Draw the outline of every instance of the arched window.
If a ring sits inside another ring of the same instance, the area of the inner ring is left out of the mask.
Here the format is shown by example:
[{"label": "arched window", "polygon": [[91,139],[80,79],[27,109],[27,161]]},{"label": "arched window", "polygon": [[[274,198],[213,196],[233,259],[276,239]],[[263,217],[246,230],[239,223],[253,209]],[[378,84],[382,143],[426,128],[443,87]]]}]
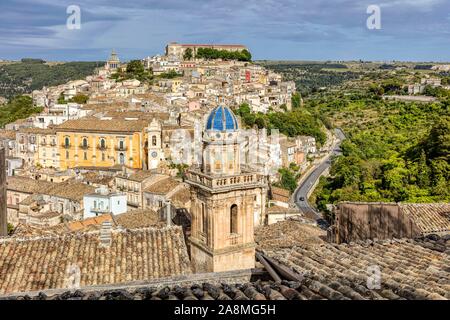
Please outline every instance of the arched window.
[{"label": "arched window", "polygon": [[230,233],[234,234],[238,233],[238,208],[236,204],[233,204],[230,209]]},{"label": "arched window", "polygon": [[82,142],[83,148],[87,148],[88,147],[88,143],[87,138],[83,138]]},{"label": "arched window", "polygon": [[102,138],[100,141],[100,145],[101,149],[105,149],[106,148],[106,144],[105,139]]},{"label": "arched window", "polygon": [[155,135],[153,136],[152,137],[152,146],[157,146],[157,139]]},{"label": "arched window", "polygon": [[70,143],[70,141],[69,137],[65,137],[65,147],[69,147]]}]

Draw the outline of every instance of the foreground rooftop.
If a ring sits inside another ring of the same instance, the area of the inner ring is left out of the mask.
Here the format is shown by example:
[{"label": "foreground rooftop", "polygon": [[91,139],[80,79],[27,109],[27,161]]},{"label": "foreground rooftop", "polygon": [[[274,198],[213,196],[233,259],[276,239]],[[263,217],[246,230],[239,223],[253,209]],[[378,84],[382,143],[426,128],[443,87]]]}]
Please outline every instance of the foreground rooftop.
[{"label": "foreground rooftop", "polygon": [[70,233],[57,236],[45,236],[30,238],[6,238],[0,239],[0,294],[63,288],[68,288],[71,270],[79,268],[80,274],[79,286],[83,287],[97,285],[154,279],[189,274],[191,273],[190,264],[182,231],[180,226],[160,229],[148,228],[129,230],[110,230],[110,234],[105,236],[103,230],[84,233]]}]

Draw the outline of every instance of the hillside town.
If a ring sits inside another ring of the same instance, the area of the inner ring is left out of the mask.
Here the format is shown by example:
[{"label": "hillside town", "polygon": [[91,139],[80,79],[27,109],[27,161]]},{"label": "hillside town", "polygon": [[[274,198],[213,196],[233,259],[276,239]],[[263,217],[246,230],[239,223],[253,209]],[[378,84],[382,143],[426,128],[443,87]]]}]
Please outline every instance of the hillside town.
[{"label": "hillside town", "polygon": [[[279,74],[251,61],[249,49],[242,45],[168,43],[164,54],[126,62],[121,61],[119,52],[113,51],[105,64],[88,77],[32,92],[33,105],[43,109],[38,114],[6,124],[0,133],[0,186],[0,296],[21,299],[275,300],[340,299],[449,299],[450,205],[445,203],[410,204],[375,202],[344,202],[330,206],[334,221],[326,224],[316,211],[305,204],[322,175],[328,175],[330,159],[339,155],[339,145],[346,137],[324,127],[327,142],[319,144],[312,135],[287,136],[273,129],[247,126],[237,110],[244,104],[255,114],[291,112],[296,85]],[[281,170],[294,170],[299,187],[294,192],[283,187]],[[408,91],[411,96],[422,93],[425,86],[442,86],[438,79],[424,78],[420,84],[409,85]]]},{"label": "hillside town", "polygon": [[[119,70],[126,70],[126,63],[121,63],[114,50],[104,67],[97,70],[95,75],[54,87],[47,87],[32,92],[33,104],[44,109],[41,113],[8,124],[0,132],[0,141],[5,148],[8,189],[7,203],[8,221],[15,229],[18,225],[51,227],[63,223],[77,221],[101,214],[119,214],[138,209],[159,210],[177,194],[190,192],[183,178],[184,168],[201,162],[201,147],[205,118],[216,106],[237,106],[246,102],[253,112],[266,112],[270,110],[291,110],[291,96],[295,91],[295,83],[282,81],[281,76],[249,62],[196,59],[185,62],[179,50],[189,45],[168,44],[165,56],[146,57],[141,63],[155,75],[173,73],[174,77],[158,78],[151,86],[136,79],[117,81],[111,76]],[[294,163],[305,169],[318,154],[314,137],[300,136],[292,138],[277,134],[270,135],[266,129],[250,128],[239,131],[238,139],[243,141],[240,146],[240,162],[275,183],[279,180],[278,169]],[[86,205],[102,205],[101,197],[111,201],[114,196],[123,199],[123,205],[106,205],[98,212]],[[262,203],[257,222],[264,222],[266,203]],[[246,47],[227,45],[224,50],[238,50]],[[85,97],[86,103],[69,102],[80,96]],[[164,191],[169,181],[172,187]],[[158,204],[158,194],[164,201]],[[189,210],[189,206],[185,204],[181,208]],[[281,205],[289,207],[288,200]]]}]

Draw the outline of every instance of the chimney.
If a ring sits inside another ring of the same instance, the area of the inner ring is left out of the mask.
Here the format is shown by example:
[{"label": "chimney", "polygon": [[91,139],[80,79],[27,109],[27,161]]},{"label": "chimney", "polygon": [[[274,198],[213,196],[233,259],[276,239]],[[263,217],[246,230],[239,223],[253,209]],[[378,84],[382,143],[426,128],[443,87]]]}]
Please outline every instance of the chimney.
[{"label": "chimney", "polygon": [[2,147],[0,147],[0,236],[7,236],[7,219],[6,198],[6,176],[5,153],[5,149]]},{"label": "chimney", "polygon": [[167,226],[171,226],[171,202],[169,201],[167,201],[166,210],[166,216],[167,222]]},{"label": "chimney", "polygon": [[102,223],[102,227],[100,231],[100,244],[103,246],[108,247],[111,245],[112,235],[111,237],[112,229],[112,221],[106,221]]}]

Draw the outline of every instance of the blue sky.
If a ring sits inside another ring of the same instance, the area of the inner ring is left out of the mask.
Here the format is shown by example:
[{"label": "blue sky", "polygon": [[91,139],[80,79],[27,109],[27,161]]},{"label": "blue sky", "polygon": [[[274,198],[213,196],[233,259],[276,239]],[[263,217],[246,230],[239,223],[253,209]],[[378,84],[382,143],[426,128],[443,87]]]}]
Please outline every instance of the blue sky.
[{"label": "blue sky", "polygon": [[[353,60],[450,61],[450,0],[236,0],[157,0],[114,0],[110,1],[100,0],[0,0],[0,59],[19,59],[23,57],[37,57],[49,60],[105,60],[112,48],[116,49],[121,59],[125,60],[163,53],[165,44],[171,41],[195,43],[239,43],[247,45],[256,59],[305,60]],[[370,30],[366,28],[367,8],[371,3],[381,7],[381,30]],[[81,8],[81,30],[68,30],[66,26],[67,15],[66,8],[74,4]]]}]

